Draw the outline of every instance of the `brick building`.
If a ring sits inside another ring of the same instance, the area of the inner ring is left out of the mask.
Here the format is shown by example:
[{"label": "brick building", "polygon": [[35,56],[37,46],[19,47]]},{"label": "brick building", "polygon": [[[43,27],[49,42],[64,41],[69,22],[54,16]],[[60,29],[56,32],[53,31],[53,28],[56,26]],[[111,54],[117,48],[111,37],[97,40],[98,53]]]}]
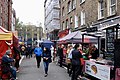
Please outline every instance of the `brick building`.
[{"label": "brick building", "polygon": [[[86,30],[86,28],[94,26],[97,26],[98,28],[103,27],[107,25],[111,25],[110,24],[114,23],[118,23],[120,14],[120,9],[119,11],[120,5],[120,0],[59,0],[61,1],[61,5],[60,10],[61,14],[60,19],[61,17],[60,23],[61,27],[61,31],[66,30],[64,29],[69,29],[73,31],[77,30],[81,30],[82,31]],[[112,23],[111,22],[112,20]]]},{"label": "brick building", "polygon": [[0,0],[0,26],[4,27],[5,28],[10,31],[11,30],[12,16],[12,0]]}]

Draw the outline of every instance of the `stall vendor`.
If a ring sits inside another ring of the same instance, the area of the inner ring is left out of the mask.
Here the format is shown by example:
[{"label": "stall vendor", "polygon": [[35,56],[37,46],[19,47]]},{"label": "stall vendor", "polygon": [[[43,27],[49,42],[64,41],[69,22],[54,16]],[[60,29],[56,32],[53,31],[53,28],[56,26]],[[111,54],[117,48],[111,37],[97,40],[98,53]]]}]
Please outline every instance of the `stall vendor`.
[{"label": "stall vendor", "polygon": [[93,46],[93,52],[91,54],[91,58],[93,59],[97,59],[99,56],[99,50],[95,47],[97,46]]}]

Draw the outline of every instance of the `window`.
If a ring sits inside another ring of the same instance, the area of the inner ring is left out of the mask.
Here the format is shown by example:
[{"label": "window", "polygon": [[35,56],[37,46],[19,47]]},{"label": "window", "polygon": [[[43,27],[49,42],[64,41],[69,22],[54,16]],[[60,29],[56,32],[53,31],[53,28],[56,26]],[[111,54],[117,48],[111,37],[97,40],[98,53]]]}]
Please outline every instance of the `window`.
[{"label": "window", "polygon": [[83,11],[81,11],[81,25],[84,25],[85,23],[85,12]]},{"label": "window", "polygon": [[73,10],[76,6],[76,0],[72,0],[72,3],[71,6]]},{"label": "window", "polygon": [[78,26],[78,16],[75,15],[75,28],[79,27]]},{"label": "window", "polygon": [[71,10],[71,2],[69,0],[68,5],[68,12],[72,11]]},{"label": "window", "polygon": [[0,18],[0,26],[2,26],[2,18]]},{"label": "window", "polygon": [[2,14],[3,10],[2,7],[1,5],[0,11]]},{"label": "window", "polygon": [[103,1],[102,1],[98,3],[98,19],[100,19],[104,17],[104,5]]},{"label": "window", "polygon": [[62,30],[65,30],[65,23],[63,21],[62,26]]},{"label": "window", "polygon": [[108,15],[114,15],[116,12],[116,0],[108,0]]},{"label": "window", "polygon": [[62,16],[64,16],[65,15],[64,8],[63,6],[62,11]]},{"label": "window", "polygon": [[85,2],[85,0],[80,0],[80,4],[81,3]]},{"label": "window", "polygon": [[73,21],[72,15],[70,18],[70,23],[74,22]]},{"label": "window", "polygon": [[68,18],[66,21],[66,29],[68,29],[69,28],[68,23]]}]

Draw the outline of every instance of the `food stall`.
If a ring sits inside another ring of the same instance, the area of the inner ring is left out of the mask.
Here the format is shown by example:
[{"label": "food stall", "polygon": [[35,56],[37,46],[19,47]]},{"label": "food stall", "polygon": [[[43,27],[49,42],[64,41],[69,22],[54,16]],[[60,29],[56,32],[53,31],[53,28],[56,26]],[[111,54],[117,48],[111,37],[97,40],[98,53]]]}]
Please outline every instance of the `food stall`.
[{"label": "food stall", "polygon": [[[120,63],[119,61],[117,64],[117,60],[118,60],[116,56],[116,53],[119,53],[115,51],[118,49],[116,49],[116,45],[117,45],[119,44],[115,44],[115,40],[119,39],[118,38],[118,32],[119,26],[118,24],[114,24],[116,25],[107,26],[101,30],[106,30],[106,48],[105,59],[104,59],[100,57],[96,58],[98,59],[94,59],[86,60],[85,63],[85,73],[89,75],[99,79],[102,80],[114,80],[112,79],[116,80],[120,80],[120,77],[119,79],[115,79],[115,76],[119,73],[115,74],[115,71],[117,67],[116,64],[117,66],[119,62]],[[120,66],[119,64],[118,69]],[[99,46],[98,48],[100,48]],[[120,57],[120,54],[119,55]],[[120,73],[120,70],[119,71]]]}]

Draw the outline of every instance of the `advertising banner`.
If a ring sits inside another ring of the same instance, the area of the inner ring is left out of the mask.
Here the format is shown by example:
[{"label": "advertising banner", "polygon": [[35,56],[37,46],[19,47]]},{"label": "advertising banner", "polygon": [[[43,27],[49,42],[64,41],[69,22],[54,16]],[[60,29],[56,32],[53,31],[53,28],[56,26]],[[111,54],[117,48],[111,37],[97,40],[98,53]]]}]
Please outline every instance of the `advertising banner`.
[{"label": "advertising banner", "polygon": [[97,63],[90,61],[85,61],[85,73],[86,73],[92,76],[102,80],[110,80],[110,67],[106,65],[97,64]]}]

